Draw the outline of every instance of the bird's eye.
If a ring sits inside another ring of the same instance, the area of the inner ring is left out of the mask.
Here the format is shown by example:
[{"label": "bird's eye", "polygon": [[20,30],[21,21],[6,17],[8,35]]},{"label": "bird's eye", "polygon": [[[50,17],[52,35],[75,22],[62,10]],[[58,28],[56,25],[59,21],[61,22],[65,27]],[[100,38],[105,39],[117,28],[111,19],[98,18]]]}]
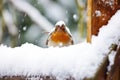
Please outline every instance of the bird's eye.
[{"label": "bird's eye", "polygon": [[65,31],[65,26],[64,23],[61,27],[62,30]]},{"label": "bird's eye", "polygon": [[60,27],[59,26],[58,24],[55,28],[55,31],[58,31],[56,30]]}]

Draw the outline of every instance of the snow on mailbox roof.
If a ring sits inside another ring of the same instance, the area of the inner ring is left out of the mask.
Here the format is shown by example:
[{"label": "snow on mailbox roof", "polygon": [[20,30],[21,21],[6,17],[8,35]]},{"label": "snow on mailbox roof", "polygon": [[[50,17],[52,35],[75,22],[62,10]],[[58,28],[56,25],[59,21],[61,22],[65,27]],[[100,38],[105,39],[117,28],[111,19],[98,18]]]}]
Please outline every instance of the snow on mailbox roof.
[{"label": "snow on mailbox roof", "polygon": [[92,38],[92,44],[87,43],[85,42],[67,47],[57,48],[59,47],[54,48],[52,47],[48,48],[44,48],[38,47],[32,44],[27,43],[21,46],[22,47],[10,48],[3,45],[0,46],[0,76],[9,75],[9,76],[14,75],[34,75],[43,74],[47,75],[51,74],[55,76],[57,77],[55,78],[61,79],[65,78],[65,77],[70,75],[77,79],[77,80],[82,79],[86,77],[93,77],[106,54],[107,54],[109,50],[109,46],[113,43],[116,43],[119,38],[120,40],[120,9],[111,19],[108,24],[108,25],[102,27],[99,32],[98,37],[94,36]]}]

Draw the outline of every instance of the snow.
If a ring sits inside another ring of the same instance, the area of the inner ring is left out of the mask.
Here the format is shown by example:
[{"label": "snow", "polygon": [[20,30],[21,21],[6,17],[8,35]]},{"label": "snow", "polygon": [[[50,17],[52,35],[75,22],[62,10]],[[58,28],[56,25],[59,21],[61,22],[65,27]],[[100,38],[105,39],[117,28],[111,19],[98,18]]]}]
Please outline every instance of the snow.
[{"label": "snow", "polygon": [[97,17],[101,16],[101,12],[98,10],[95,11],[96,17]]},{"label": "snow", "polygon": [[54,25],[59,25],[60,26],[65,25],[65,22],[63,21],[59,21]]},{"label": "snow", "polygon": [[92,39],[92,44],[86,43],[86,41],[82,43],[76,44],[68,47],[64,47],[60,48],[58,47],[52,48],[54,47],[46,48],[42,48],[29,43],[27,43],[23,45],[20,47],[13,48],[7,47],[3,45],[0,46],[0,76],[11,75],[29,75],[51,75],[51,74],[57,77],[56,78],[60,80],[64,80],[66,77],[71,76],[75,78],[77,80],[81,80],[85,78],[92,77],[94,76],[98,68],[101,64],[103,59],[104,59],[109,51],[109,48],[112,43],[117,43],[120,38],[120,30],[119,32],[120,26],[120,9],[111,19],[108,23],[108,25],[105,25],[101,28],[99,33],[98,36],[93,36]]},{"label": "snow", "polygon": [[74,20],[77,21],[78,21],[79,18],[78,18],[77,14],[74,14],[73,17]]},{"label": "snow", "polygon": [[109,59],[108,57],[110,63],[108,67],[108,71],[112,70],[111,69],[111,67],[114,63],[115,55],[116,55],[116,51],[114,51],[109,55]]},{"label": "snow", "polygon": [[115,3],[116,4],[114,0],[102,0],[103,3],[107,5],[105,6],[110,6],[113,10],[114,8]]},{"label": "snow", "polygon": [[108,1],[102,0],[104,3],[109,5],[112,6],[114,5],[114,0],[110,0]]},{"label": "snow", "polygon": [[27,26],[24,26],[23,29],[25,32],[27,30]]}]

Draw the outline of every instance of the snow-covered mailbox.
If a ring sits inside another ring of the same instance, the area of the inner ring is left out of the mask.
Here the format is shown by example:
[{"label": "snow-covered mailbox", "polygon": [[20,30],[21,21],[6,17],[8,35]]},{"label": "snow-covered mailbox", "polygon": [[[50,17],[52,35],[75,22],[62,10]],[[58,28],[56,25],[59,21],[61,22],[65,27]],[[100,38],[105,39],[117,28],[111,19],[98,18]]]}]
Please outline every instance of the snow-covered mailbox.
[{"label": "snow-covered mailbox", "polygon": [[[91,38],[92,43],[91,44],[86,42],[86,41],[82,43],[74,45],[68,47],[56,48],[41,48],[31,44],[26,43],[20,47],[13,48],[9,48],[5,46],[1,45],[0,48],[0,80],[120,80],[120,29],[120,10],[118,10],[120,7],[120,1],[118,0],[92,0],[92,5],[93,3],[92,10],[92,14],[91,18],[92,24],[91,31],[92,29],[92,34],[98,35],[96,36],[92,36],[92,40]],[[97,31],[99,28],[99,32],[94,30],[94,29],[97,25]],[[106,7],[110,7],[106,9]],[[109,16],[109,18],[105,17]],[[111,14],[109,13],[114,12]],[[103,7],[103,9],[100,8]],[[101,12],[106,12],[104,13]]]}]

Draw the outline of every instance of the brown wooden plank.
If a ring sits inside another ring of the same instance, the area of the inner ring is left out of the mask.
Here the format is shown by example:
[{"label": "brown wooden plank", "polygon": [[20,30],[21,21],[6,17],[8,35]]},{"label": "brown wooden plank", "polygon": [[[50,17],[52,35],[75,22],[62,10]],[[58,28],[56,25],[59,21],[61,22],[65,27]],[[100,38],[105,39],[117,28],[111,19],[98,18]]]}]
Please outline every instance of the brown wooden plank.
[{"label": "brown wooden plank", "polygon": [[106,25],[108,22],[108,21],[111,17],[111,16],[115,14],[118,9],[120,9],[120,0],[114,0],[114,2],[110,4],[109,2],[113,1],[111,0],[93,0],[92,3],[93,4],[92,7],[92,28],[91,26],[92,35],[97,35],[99,31],[99,29],[102,25]]}]

